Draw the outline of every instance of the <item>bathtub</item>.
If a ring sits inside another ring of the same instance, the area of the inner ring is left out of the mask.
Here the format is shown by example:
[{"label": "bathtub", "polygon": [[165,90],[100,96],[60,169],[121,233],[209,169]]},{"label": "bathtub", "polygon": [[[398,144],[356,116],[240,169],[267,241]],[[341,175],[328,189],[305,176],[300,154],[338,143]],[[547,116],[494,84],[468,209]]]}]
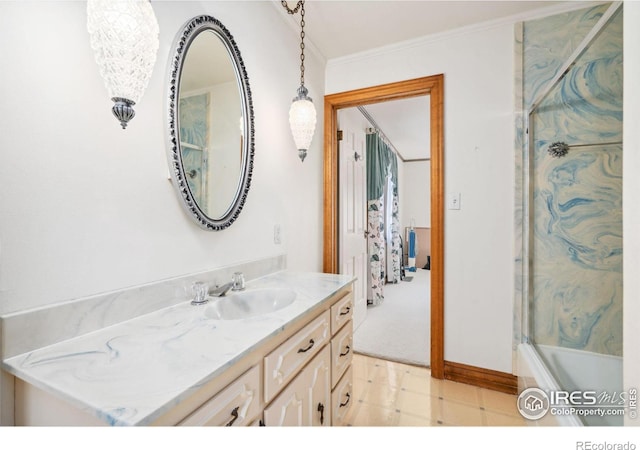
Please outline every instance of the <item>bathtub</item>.
[{"label": "bathtub", "polygon": [[[562,390],[571,392],[581,390],[603,391],[609,393],[622,393],[623,366],[621,357],[600,354],[584,351],[544,345],[537,345],[535,349],[531,344],[519,344],[518,349],[518,383],[520,392],[529,387],[538,387],[546,392]],[[541,419],[529,423],[533,425],[592,426],[623,425],[623,416],[603,416],[552,415],[548,413]]]}]

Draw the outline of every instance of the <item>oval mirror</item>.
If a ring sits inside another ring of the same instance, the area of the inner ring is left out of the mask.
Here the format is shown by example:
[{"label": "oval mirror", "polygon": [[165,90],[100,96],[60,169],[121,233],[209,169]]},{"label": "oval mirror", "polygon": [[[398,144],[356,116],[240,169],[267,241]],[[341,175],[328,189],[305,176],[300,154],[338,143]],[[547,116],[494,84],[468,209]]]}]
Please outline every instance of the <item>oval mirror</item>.
[{"label": "oval mirror", "polygon": [[235,221],[243,207],[250,185],[253,166],[254,144],[254,122],[251,96],[247,74],[239,51],[229,31],[217,20],[210,16],[199,16],[187,22],[177,37],[171,55],[168,106],[168,120],[169,136],[168,155],[172,180],[186,212],[203,228],[209,230],[222,230]]}]

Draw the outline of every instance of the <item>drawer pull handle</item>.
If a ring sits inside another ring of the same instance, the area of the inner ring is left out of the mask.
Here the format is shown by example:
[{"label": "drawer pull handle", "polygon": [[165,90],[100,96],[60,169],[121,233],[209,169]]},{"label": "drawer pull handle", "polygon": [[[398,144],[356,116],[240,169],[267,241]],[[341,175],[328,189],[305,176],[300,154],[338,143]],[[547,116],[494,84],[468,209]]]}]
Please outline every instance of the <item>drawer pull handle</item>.
[{"label": "drawer pull handle", "polygon": [[341,311],[340,314],[340,316],[342,316],[346,315],[350,313],[350,308],[351,310],[350,306],[347,306],[345,311]]},{"label": "drawer pull handle", "polygon": [[323,425],[324,419],[324,405],[321,403],[319,403],[318,406],[317,411],[320,412],[320,424]]},{"label": "drawer pull handle", "polygon": [[340,408],[343,407],[347,406],[350,400],[350,393],[347,392],[346,395],[347,400],[343,403],[340,403],[339,406]]},{"label": "drawer pull handle", "polygon": [[340,353],[339,356],[342,357],[347,355],[347,353],[348,355],[350,351],[350,347],[348,344],[346,347],[346,351],[344,353]]},{"label": "drawer pull handle", "polygon": [[313,339],[310,339],[309,342],[309,346],[305,348],[298,349],[297,353],[302,353],[306,352],[312,348],[314,344],[315,343]]},{"label": "drawer pull handle", "polygon": [[232,426],[235,421],[237,420],[239,415],[238,412],[239,407],[235,407],[231,412],[232,420],[227,423],[226,426]]}]

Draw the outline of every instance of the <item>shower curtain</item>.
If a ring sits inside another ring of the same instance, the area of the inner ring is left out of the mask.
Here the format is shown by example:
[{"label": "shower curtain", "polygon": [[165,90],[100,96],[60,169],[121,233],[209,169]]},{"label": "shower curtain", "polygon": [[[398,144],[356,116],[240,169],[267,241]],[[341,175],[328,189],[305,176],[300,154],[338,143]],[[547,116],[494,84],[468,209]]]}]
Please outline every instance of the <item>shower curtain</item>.
[{"label": "shower curtain", "polygon": [[367,192],[368,222],[367,237],[369,261],[368,270],[369,278],[367,298],[367,304],[378,305],[384,300],[384,282],[400,282],[400,232],[398,206],[397,173],[397,157],[387,144],[376,134],[367,134],[366,139],[367,163]]}]

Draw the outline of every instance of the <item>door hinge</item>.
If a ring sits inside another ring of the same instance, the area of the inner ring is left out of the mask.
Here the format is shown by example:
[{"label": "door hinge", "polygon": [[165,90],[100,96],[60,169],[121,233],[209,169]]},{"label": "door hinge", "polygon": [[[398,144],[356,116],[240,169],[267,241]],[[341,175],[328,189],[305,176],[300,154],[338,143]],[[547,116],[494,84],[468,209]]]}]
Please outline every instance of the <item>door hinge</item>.
[{"label": "door hinge", "polygon": [[341,130],[337,130],[337,140],[339,141],[343,140],[343,131]]}]

